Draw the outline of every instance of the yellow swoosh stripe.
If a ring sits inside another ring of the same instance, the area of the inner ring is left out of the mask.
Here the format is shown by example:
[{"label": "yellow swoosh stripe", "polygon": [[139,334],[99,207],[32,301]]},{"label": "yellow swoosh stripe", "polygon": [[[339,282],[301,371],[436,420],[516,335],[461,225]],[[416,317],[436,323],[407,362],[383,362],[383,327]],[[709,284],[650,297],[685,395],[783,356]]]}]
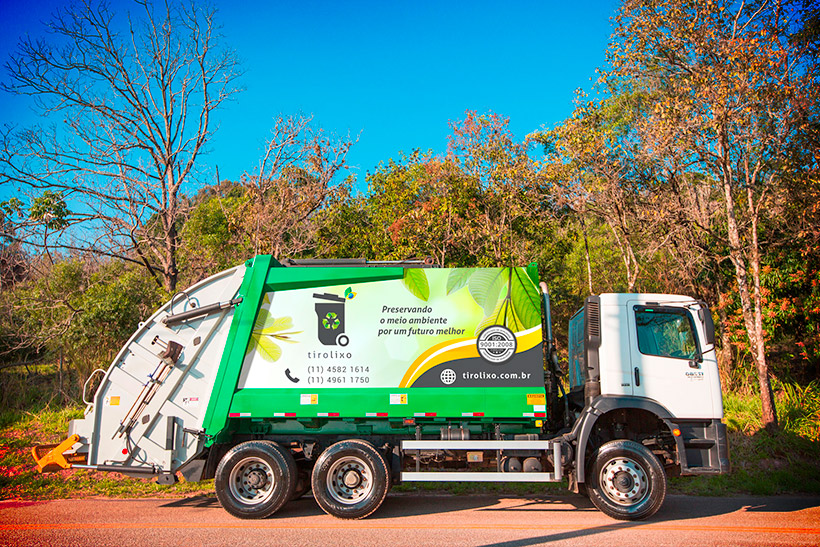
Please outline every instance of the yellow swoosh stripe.
[{"label": "yellow swoosh stripe", "polygon": [[446,340],[435,345],[426,350],[418,357],[414,361],[408,369],[403,377],[399,387],[407,387],[412,376],[418,366],[426,361],[429,357],[445,348],[471,340],[475,341],[475,338],[461,338],[453,340]]},{"label": "yellow swoosh stripe", "polygon": [[[446,362],[469,358],[474,358],[479,356],[475,342],[477,338],[469,338],[445,342],[432,347],[426,351],[414,361],[404,376],[399,387],[411,387],[419,377],[432,368]],[[541,343],[542,339],[541,325],[515,334],[518,342],[516,353],[521,353],[530,349]]]}]

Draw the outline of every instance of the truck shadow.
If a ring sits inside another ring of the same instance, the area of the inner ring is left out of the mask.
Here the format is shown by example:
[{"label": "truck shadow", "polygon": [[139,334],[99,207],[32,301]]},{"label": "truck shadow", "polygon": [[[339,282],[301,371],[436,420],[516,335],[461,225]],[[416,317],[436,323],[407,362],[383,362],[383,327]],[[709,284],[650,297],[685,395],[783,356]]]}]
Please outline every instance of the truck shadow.
[{"label": "truck shadow", "polygon": [[[579,511],[599,513],[587,497],[575,494],[534,496],[493,495],[447,495],[394,493],[387,496],[383,504],[368,520],[390,519],[460,511],[515,512],[538,512],[545,515]],[[794,512],[820,506],[820,497],[728,497],[724,498],[669,495],[660,511],[649,519],[638,522],[625,522],[611,519],[609,523],[598,527],[537,538],[530,538],[500,545],[521,546],[583,536],[622,528],[642,526],[646,524],[713,517],[741,511],[748,512]],[[289,502],[271,518],[293,518],[315,516],[324,514],[311,495],[307,494],[300,499]],[[163,503],[162,508],[184,507],[222,510],[218,501],[213,495],[199,495]],[[517,500],[512,503],[501,504],[501,500]]]},{"label": "truck shadow", "polygon": [[565,540],[591,536],[599,533],[603,533],[639,527],[646,523],[641,522],[623,522],[610,525],[604,525],[595,527],[556,533],[543,536],[533,537],[482,545],[481,547],[527,547]]},{"label": "truck shadow", "polygon": [[[668,495],[658,513],[647,520],[630,524],[636,524],[694,519],[725,515],[736,512],[772,512],[787,513],[820,507],[820,497],[791,497],[787,498],[773,497],[700,497],[680,495]],[[524,511],[558,512],[583,510],[598,511],[587,497],[575,494],[567,494],[559,496],[522,497],[519,504],[502,507],[488,507],[478,510],[507,512]],[[612,519],[613,526],[623,522]],[[504,499],[511,499],[507,495]]]},{"label": "truck shadow", "polygon": [[221,507],[217,498],[213,495],[197,495],[188,497],[174,500],[174,501],[161,505],[162,508],[182,507],[197,508],[213,508],[220,509]]},{"label": "truck shadow", "polygon": [[[382,505],[368,520],[388,519],[471,510],[500,511],[534,510],[553,511],[574,511],[583,510],[596,511],[591,503],[582,496],[568,497],[521,498],[521,504],[514,507],[496,508],[502,498],[507,500],[510,496],[490,495],[466,495],[462,496],[426,494],[392,494],[387,497]],[[292,518],[314,516],[324,514],[311,495],[307,494],[299,499],[290,501],[271,518],[284,517]],[[196,495],[187,498],[177,499],[161,505],[162,508],[176,508],[180,507],[222,510],[218,500],[214,495]]]},{"label": "truck shadow", "polygon": [[[309,493],[296,500],[292,500],[288,503],[274,515],[270,517],[274,519],[278,517],[305,517],[325,514],[324,513]],[[160,508],[175,508],[184,507],[189,508],[222,510],[221,506],[217,498],[213,495],[204,494],[206,495],[197,495],[175,500],[161,505]],[[394,516],[398,516],[402,513],[398,511]]]},{"label": "truck shadow", "polygon": [[[546,535],[483,545],[482,547],[523,547],[591,536],[601,533],[640,527],[655,523],[681,521],[725,515],[736,512],[791,512],[820,507],[820,497],[795,498],[757,497],[724,498],[680,496],[672,495],[667,497],[663,506],[653,517],[643,521],[627,522],[611,519],[609,523],[593,527],[554,533]],[[570,510],[559,505],[571,504],[579,509],[596,510],[589,500],[581,496],[577,496],[580,500],[567,496],[550,499],[533,498],[522,500],[522,504],[498,508],[488,507],[479,511],[514,511],[518,510],[552,512]]]}]

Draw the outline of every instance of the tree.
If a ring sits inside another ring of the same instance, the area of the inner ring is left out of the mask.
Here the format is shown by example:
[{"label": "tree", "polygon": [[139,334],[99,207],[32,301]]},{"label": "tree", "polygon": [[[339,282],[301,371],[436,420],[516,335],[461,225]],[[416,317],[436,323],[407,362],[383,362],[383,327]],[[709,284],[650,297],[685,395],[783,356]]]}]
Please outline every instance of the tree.
[{"label": "tree", "polygon": [[433,157],[417,150],[379,165],[375,172],[367,175],[368,189],[366,195],[340,203],[328,211],[321,229],[321,254],[328,256],[364,257],[383,260],[400,260],[431,257],[439,264],[472,266],[484,258],[479,249],[469,249],[470,228],[481,206],[481,194],[477,182],[467,176],[451,161]]},{"label": "tree", "polygon": [[350,180],[336,181],[337,176],[346,169],[346,156],[354,140],[329,135],[311,124],[313,117],[299,115],[277,118],[257,169],[244,175],[240,183],[246,190],[248,198],[244,229],[255,253],[268,253],[277,258],[299,255],[316,247],[316,234],[319,225],[314,221],[321,210],[349,196]]},{"label": "tree", "polygon": [[[644,98],[638,93],[616,95],[597,101],[584,101],[583,94],[578,97],[578,106],[569,119],[552,130],[534,133],[528,138],[545,146],[548,177],[554,181],[553,197],[556,208],[569,208],[577,214],[585,241],[589,294],[593,293],[591,262],[588,247],[588,216],[595,216],[606,224],[621,255],[627,291],[634,292],[640,272],[641,261],[636,250],[641,236],[653,219],[646,214],[647,195],[642,154],[637,146],[634,126],[644,107]],[[645,254],[651,257],[658,248],[650,246]]]},{"label": "tree", "polygon": [[[379,165],[375,172],[367,176],[368,190],[366,195],[332,214],[330,228],[341,236],[336,241],[347,239],[343,246],[355,253],[355,248],[360,247],[359,255],[386,260],[400,260],[431,257],[439,264],[471,265],[476,256],[465,251],[463,244],[464,227],[468,221],[470,206],[478,197],[478,190],[475,184],[461,173],[453,164],[416,151]],[[350,241],[351,229],[355,230],[355,241]]]},{"label": "tree", "polygon": [[[170,0],[157,6],[147,0],[135,0],[134,11],[118,16],[107,3],[83,0],[57,12],[47,27],[50,41],[23,37],[15,54],[4,64],[8,77],[2,88],[11,93],[30,96],[43,119],[63,122],[26,129],[7,128],[0,136],[0,166],[4,183],[28,189],[31,195],[51,196],[48,210],[37,212],[34,201],[18,223],[22,228],[13,237],[40,248],[59,248],[99,254],[141,264],[169,293],[175,291],[178,275],[179,226],[186,210],[181,198],[182,187],[196,176],[195,165],[212,133],[212,112],[237,91],[233,84],[239,74],[234,54],[220,45],[214,9],[193,3],[184,5]],[[62,213],[57,224],[53,219],[55,210]]]},{"label": "tree", "polygon": [[62,357],[79,373],[79,382],[84,381],[93,369],[110,363],[118,350],[133,332],[136,324],[150,315],[163,300],[162,289],[155,284],[143,268],[110,259],[100,261],[82,260],[77,257],[63,257],[53,262],[43,257],[33,260],[31,278],[0,294],[0,333],[3,339],[0,345],[0,363],[8,353],[12,361]]},{"label": "tree", "polygon": [[477,204],[479,208],[469,234],[471,248],[488,261],[483,265],[504,266],[536,256],[539,240],[547,235],[541,222],[548,210],[543,200],[546,184],[538,166],[528,155],[528,142],[517,142],[509,128],[509,119],[493,113],[483,114],[467,110],[465,119],[451,124],[452,131],[448,151],[448,160],[477,184],[481,198]]},{"label": "tree", "polygon": [[13,287],[15,283],[25,278],[27,268],[26,259],[21,245],[15,236],[15,227],[10,218],[18,212],[21,203],[18,198],[13,198],[8,201],[0,203],[0,291]]},{"label": "tree", "polygon": [[[782,214],[784,189],[789,181],[806,178],[801,166],[791,162],[793,148],[811,125],[811,105],[816,104],[817,72],[810,70],[811,49],[793,39],[800,17],[800,5],[786,1],[769,1],[734,4],[722,1],[651,2],[643,0],[627,0],[617,16],[614,41],[609,50],[610,72],[603,74],[613,87],[625,85],[645,88],[653,97],[653,109],[645,118],[644,131],[654,134],[655,142],[679,143],[680,164],[687,165],[689,176],[699,176],[713,184],[722,199],[722,222],[717,230],[698,225],[714,237],[722,237],[734,272],[734,281],[751,354],[757,369],[765,427],[778,426],[767,360],[763,316],[765,296],[761,283],[761,257],[770,243],[762,239],[764,224]],[[695,224],[698,218],[692,213],[684,222]]]},{"label": "tree", "polygon": [[444,266],[502,266],[531,260],[544,251],[543,243],[551,233],[536,213],[542,210],[538,185],[541,178],[534,163],[528,156],[526,143],[517,142],[509,130],[509,120],[498,115],[467,112],[467,117],[462,121],[451,124],[453,132],[448,153],[445,158],[414,152],[383,164],[367,177],[368,191],[365,195],[329,211],[328,224],[323,227],[323,254],[362,255],[372,258],[397,260],[430,256]]},{"label": "tree", "polygon": [[242,263],[254,254],[251,233],[246,233],[246,225],[254,223],[247,218],[249,202],[246,190],[237,182],[223,181],[218,185],[206,186],[191,199],[190,210],[180,232],[181,244],[179,257],[180,271],[180,282],[187,286],[216,273]]}]

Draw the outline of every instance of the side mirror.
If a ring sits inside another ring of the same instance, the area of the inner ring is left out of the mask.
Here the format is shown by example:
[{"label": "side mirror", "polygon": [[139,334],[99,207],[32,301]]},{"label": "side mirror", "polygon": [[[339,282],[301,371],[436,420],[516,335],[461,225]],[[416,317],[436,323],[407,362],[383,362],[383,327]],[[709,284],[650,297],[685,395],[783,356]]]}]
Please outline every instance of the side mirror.
[{"label": "side mirror", "polygon": [[715,335],[715,328],[712,316],[707,304],[703,301],[699,301],[700,307],[698,310],[698,316],[704,327],[705,335],[703,352],[713,350],[716,344]]}]

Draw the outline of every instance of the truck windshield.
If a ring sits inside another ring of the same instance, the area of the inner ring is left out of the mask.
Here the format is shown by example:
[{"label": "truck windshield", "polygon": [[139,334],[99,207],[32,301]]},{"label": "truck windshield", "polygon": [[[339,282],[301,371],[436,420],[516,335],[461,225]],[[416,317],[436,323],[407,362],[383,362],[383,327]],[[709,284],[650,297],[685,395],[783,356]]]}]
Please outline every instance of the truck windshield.
[{"label": "truck windshield", "polygon": [[691,317],[687,311],[682,309],[634,306],[639,350],[642,354],[685,359],[695,359],[698,355],[698,351],[694,328]]}]

